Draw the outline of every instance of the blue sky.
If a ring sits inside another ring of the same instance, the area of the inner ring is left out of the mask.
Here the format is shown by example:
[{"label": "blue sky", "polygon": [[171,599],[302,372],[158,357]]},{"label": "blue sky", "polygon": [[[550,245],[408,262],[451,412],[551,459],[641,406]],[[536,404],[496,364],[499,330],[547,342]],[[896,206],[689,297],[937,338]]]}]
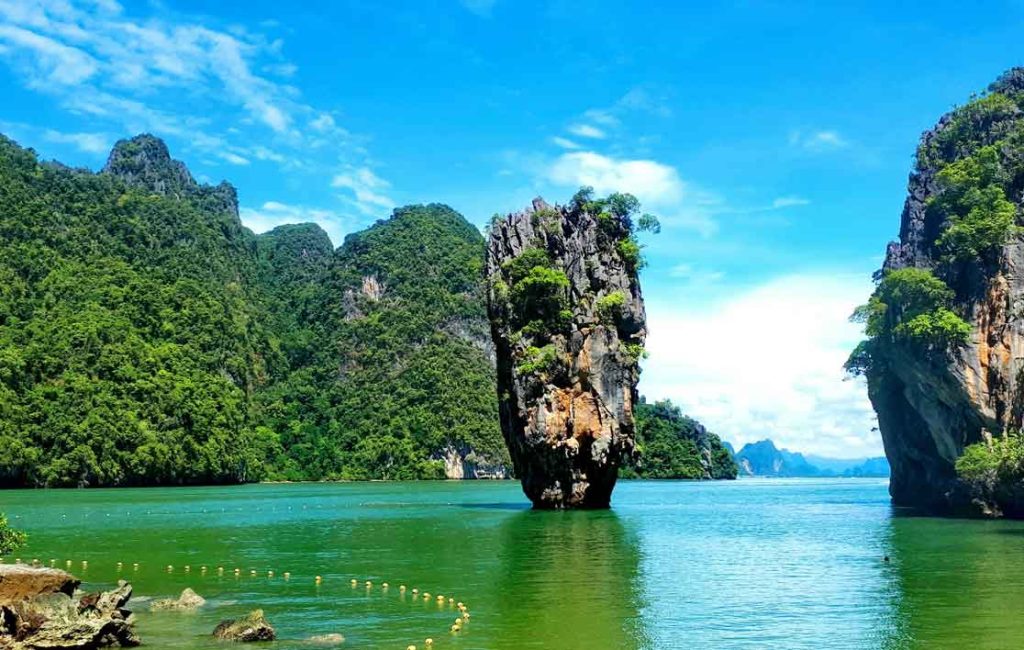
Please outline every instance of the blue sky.
[{"label": "blue sky", "polygon": [[794,449],[846,457],[880,453],[881,445],[862,384],[845,380],[839,367],[859,334],[845,317],[868,293],[887,241],[895,236],[916,138],[942,113],[984,87],[1004,69],[1018,63],[1024,5],[1011,3],[902,3],[734,2],[703,8],[682,3],[538,2],[506,0],[278,2],[138,2],[47,0],[0,0],[0,130],[49,158],[96,169],[115,139],[147,130],[163,138],[201,181],[229,180],[238,187],[245,222],[259,232],[280,223],[312,220],[322,224],[336,242],[406,203],[448,202],[481,227],[491,214],[521,208],[536,194],[564,202],[580,184],[635,193],[663,220],[663,232],[649,239],[644,280],[652,335],[641,390],[652,398],[671,398],[733,443],[768,437]]}]

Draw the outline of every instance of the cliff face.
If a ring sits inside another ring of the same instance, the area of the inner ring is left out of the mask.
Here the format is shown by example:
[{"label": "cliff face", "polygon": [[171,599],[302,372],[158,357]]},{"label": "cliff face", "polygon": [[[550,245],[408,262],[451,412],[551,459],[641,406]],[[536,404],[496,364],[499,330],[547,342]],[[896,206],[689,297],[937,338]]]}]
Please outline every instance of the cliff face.
[{"label": "cliff face", "polygon": [[632,456],[635,443],[634,407],[637,401],[638,361],[646,334],[644,306],[636,273],[637,259],[629,256],[623,242],[632,242],[630,229],[618,217],[576,202],[570,207],[552,207],[537,198],[530,209],[494,221],[487,247],[488,306],[497,357],[499,406],[502,430],[525,493],[539,508],[608,507],[620,463]]},{"label": "cliff face", "polygon": [[[957,477],[955,464],[966,446],[1021,427],[1024,386],[1024,246],[1014,223],[1019,225],[1024,193],[1024,73],[1016,68],[990,86],[988,94],[942,117],[934,129],[923,134],[901,218],[900,241],[889,244],[881,277],[902,269],[926,269],[944,282],[951,292],[950,309],[969,325],[969,333],[961,343],[943,351],[936,343],[910,343],[893,339],[876,344],[865,375],[892,471],[890,493],[897,504],[943,509],[970,507],[971,495]],[[995,244],[975,245],[975,240],[993,229],[1001,209],[1007,213],[1009,228]]]}]

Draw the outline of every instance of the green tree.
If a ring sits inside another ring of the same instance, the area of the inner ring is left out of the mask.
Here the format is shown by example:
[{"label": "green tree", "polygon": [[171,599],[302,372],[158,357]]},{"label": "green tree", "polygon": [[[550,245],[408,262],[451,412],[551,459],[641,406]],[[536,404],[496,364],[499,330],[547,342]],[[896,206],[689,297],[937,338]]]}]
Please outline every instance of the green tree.
[{"label": "green tree", "polygon": [[26,542],[27,538],[24,533],[10,527],[7,520],[6,516],[0,513],[0,556],[5,555],[21,547]]}]

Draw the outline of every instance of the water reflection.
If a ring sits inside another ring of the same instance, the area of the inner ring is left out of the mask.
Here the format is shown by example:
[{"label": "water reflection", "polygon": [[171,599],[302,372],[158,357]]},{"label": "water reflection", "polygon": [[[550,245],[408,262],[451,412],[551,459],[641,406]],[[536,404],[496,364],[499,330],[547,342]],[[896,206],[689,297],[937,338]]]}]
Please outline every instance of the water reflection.
[{"label": "water reflection", "polygon": [[1018,648],[1024,646],[1024,626],[1021,619],[1024,596],[1024,527],[1020,522],[955,520],[897,515],[892,520],[891,559],[899,593],[896,609],[901,620],[904,637],[893,648],[954,648],[993,649]]},{"label": "water reflection", "polygon": [[513,631],[516,638],[501,638],[497,648],[558,648],[568,650],[579,648],[617,648],[633,650],[650,647],[639,614],[642,607],[638,576],[640,563],[637,539],[613,511],[562,512],[526,511],[510,516],[501,527],[501,559],[503,583],[498,598],[498,614],[506,630]]}]

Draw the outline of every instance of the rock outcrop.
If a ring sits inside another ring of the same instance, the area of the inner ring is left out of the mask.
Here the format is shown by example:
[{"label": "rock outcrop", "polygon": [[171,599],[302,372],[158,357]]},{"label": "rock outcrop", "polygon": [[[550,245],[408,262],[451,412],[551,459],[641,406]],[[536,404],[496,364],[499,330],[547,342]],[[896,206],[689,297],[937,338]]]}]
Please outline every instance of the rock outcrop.
[{"label": "rock outcrop", "polygon": [[181,611],[191,611],[203,606],[207,601],[190,588],[185,588],[177,599],[163,599],[155,601],[150,606],[151,610],[156,611],[176,610]]},{"label": "rock outcrop", "polygon": [[213,636],[218,639],[235,642],[252,642],[273,641],[276,637],[275,631],[265,617],[262,610],[254,610],[245,617],[235,620],[224,620],[214,629]]},{"label": "rock outcrop", "polygon": [[124,608],[131,596],[132,588],[127,582],[120,581],[117,588],[108,592],[82,594],[75,591],[80,583],[72,576],[62,571],[18,565],[0,565],[0,647],[6,650],[55,649],[91,650],[110,646],[129,647],[138,646],[140,642],[133,629],[133,614]]},{"label": "rock outcrop", "polygon": [[191,198],[204,201],[211,210],[238,216],[238,201],[236,189],[225,181],[216,186],[202,185],[197,183],[184,163],[172,158],[164,141],[150,134],[141,134],[128,139],[123,139],[115,143],[102,172],[116,177],[129,186],[164,196],[178,199]]},{"label": "rock outcrop", "polygon": [[[1020,225],[1024,191],[1024,71],[1014,68],[989,87],[989,92],[942,117],[935,128],[923,134],[901,218],[899,241],[889,244],[881,276],[907,268],[927,269],[944,282],[954,294],[949,307],[971,327],[964,343],[942,351],[939,344],[903,343],[893,340],[874,346],[864,372],[891,469],[890,493],[895,503],[943,511],[971,509],[973,497],[959,479],[954,465],[967,446],[1021,427],[1024,399],[1024,250],[1020,233],[1011,229],[995,246],[974,250],[969,257],[951,247],[958,242],[942,236],[961,220],[992,219],[995,196],[1006,197]],[[973,212],[967,202],[977,199],[982,211]],[[958,210],[943,207],[951,195]],[[957,165],[958,177],[946,172]],[[962,202],[950,192],[965,193]]]},{"label": "rock outcrop", "polygon": [[638,362],[646,335],[645,314],[637,273],[639,259],[629,214],[611,214],[602,203],[576,199],[571,206],[550,206],[538,197],[527,210],[493,221],[487,248],[488,306],[497,357],[499,405],[502,430],[526,496],[539,508],[608,508],[620,464],[634,453],[634,406],[637,401]]}]

